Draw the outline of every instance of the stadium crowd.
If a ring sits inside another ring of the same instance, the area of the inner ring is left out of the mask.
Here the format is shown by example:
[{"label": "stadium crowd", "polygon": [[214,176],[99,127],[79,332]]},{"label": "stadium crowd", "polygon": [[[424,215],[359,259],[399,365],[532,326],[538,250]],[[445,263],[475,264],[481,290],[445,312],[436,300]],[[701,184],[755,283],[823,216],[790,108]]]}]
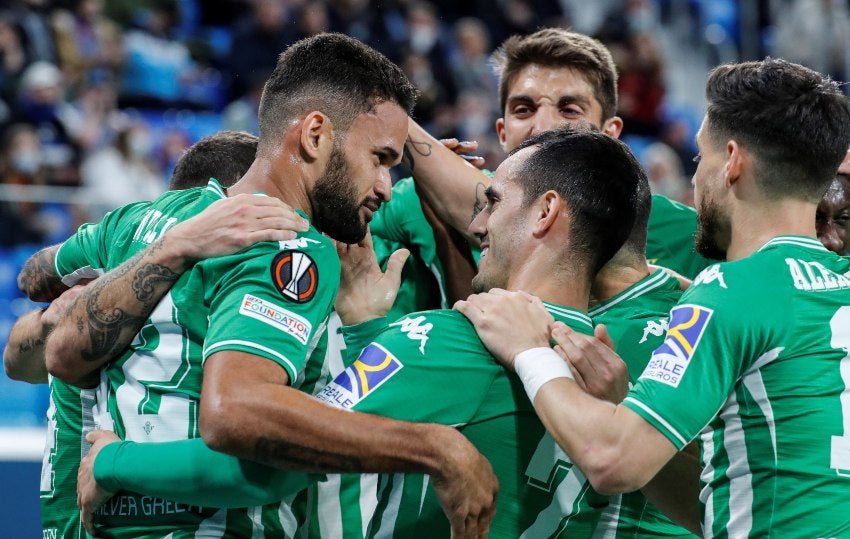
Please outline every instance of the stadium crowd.
[{"label": "stadium crowd", "polygon": [[[211,7],[203,2],[76,2],[56,7],[28,0],[0,15],[5,32],[2,157],[5,201],[6,247],[50,245],[26,258],[15,283],[29,300],[47,305],[18,314],[3,353],[9,377],[49,387],[48,434],[40,487],[45,536],[215,537],[485,537],[683,537],[842,536],[850,532],[842,495],[850,475],[849,411],[850,279],[847,238],[850,204],[850,104],[841,85],[847,59],[818,64],[785,48],[793,21],[773,13],[808,9],[839,21],[811,38],[834,48],[848,41],[840,26],[848,6],[842,2],[769,1],[748,12],[756,42],[733,32],[745,16],[725,20],[705,2],[611,1],[583,11],[578,2],[390,2],[254,0]],[[709,55],[721,60],[732,50],[785,56],[744,62],[738,55],[709,72],[705,86],[705,117],[675,116],[667,106],[660,27],[702,16]]]}]

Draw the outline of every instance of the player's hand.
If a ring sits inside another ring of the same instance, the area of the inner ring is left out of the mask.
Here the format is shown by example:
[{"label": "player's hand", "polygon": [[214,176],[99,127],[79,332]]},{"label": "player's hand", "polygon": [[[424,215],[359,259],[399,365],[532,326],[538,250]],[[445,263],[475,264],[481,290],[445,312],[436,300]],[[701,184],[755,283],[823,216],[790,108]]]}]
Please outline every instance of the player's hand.
[{"label": "player's hand", "polygon": [[169,229],[165,234],[170,249],[185,260],[187,265],[202,259],[231,254],[261,241],[280,241],[294,239],[298,232],[308,231],[309,225],[307,220],[299,215],[288,205],[277,198],[258,194],[240,194],[215,202],[199,214]]},{"label": "player's hand", "polygon": [[480,144],[476,141],[460,141],[456,138],[447,138],[445,139],[440,139],[440,141],[444,146],[463,158],[477,168],[482,169],[485,165],[485,160],[482,156],[468,155],[472,152],[476,152]]},{"label": "player's hand", "polygon": [[73,303],[78,295],[84,290],[86,284],[77,284],[64,292],[49,304],[42,313],[41,320],[45,334],[49,333],[59,320]]},{"label": "player's hand", "polygon": [[439,440],[439,446],[442,450],[444,467],[443,473],[431,475],[433,486],[440,504],[451,524],[451,538],[456,539],[477,539],[488,535],[490,526],[496,510],[496,502],[499,488],[498,481],[490,464],[463,435],[453,429],[447,429],[445,439]]},{"label": "player's hand", "polygon": [[594,336],[589,336],[578,333],[561,322],[555,322],[552,327],[552,337],[557,344],[554,349],[568,362],[578,385],[592,396],[618,404],[624,399],[628,390],[628,370],[626,365],[614,350],[614,345],[604,325],[600,324],[594,330]]},{"label": "player's hand", "polygon": [[81,461],[78,472],[77,493],[77,504],[80,509],[82,522],[87,532],[93,536],[97,535],[93,521],[94,512],[115,493],[107,491],[98,485],[94,477],[94,462],[99,452],[105,445],[120,441],[118,437],[113,431],[104,430],[90,431],[86,436],[86,441],[92,445],[88,453]]},{"label": "player's hand", "polygon": [[381,270],[376,260],[371,235],[368,231],[361,243],[351,245],[337,242],[337,249],[341,263],[341,275],[339,289],[335,304],[335,309],[344,325],[353,325],[386,315],[394,303],[399,288],[402,268],[410,253],[407,249],[399,249],[390,256],[385,273]]},{"label": "player's hand", "polygon": [[456,302],[453,308],[466,316],[473,324],[481,340],[494,357],[504,366],[513,369],[513,362],[517,354],[532,348],[550,346],[550,327],[554,320],[537,297],[521,291],[509,291],[493,288],[490,292],[470,295],[466,300]]}]

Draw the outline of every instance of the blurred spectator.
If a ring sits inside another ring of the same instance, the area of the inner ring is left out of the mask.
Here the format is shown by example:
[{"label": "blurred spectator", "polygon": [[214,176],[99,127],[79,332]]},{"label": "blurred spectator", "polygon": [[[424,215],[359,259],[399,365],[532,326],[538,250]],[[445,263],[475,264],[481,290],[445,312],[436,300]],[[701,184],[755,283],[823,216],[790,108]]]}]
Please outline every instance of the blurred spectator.
[{"label": "blurred spectator", "polygon": [[82,184],[89,189],[86,195],[88,206],[88,220],[99,221],[106,212],[128,203],[144,200],[153,200],[165,191],[164,178],[156,171],[156,165],[151,156],[154,144],[151,132],[143,122],[134,122],[120,130],[114,143],[96,151],[83,161],[81,168]]},{"label": "blurred spectator", "polygon": [[659,27],[659,16],[657,3],[651,0],[619,0],[610,4],[608,13],[598,31],[597,37],[608,44],[618,43],[622,44],[628,42],[634,35],[642,33],[647,34],[656,33]]},{"label": "blurred spectator", "polygon": [[653,194],[660,194],[677,201],[688,203],[692,203],[692,197],[690,192],[689,179],[684,174],[680,161],[674,150],[663,142],[654,142],[647,146],[643,153],[643,165],[646,170],[650,188]]},{"label": "blurred spectator", "polygon": [[[8,185],[33,185],[45,183],[48,172],[45,163],[40,141],[33,127],[25,124],[14,124],[7,129],[0,144],[0,183]],[[29,201],[4,201],[0,202],[0,246],[5,247],[31,243],[40,243],[44,240],[45,232],[40,225],[38,213],[39,204]]]},{"label": "blurred spectator", "polygon": [[192,76],[194,67],[187,46],[170,36],[178,15],[175,0],[154,0],[148,8],[137,13],[137,27],[125,33],[125,52],[123,76],[119,96],[121,107],[164,108],[180,105],[180,101],[183,96],[183,82]]},{"label": "blurred spectator", "polygon": [[85,80],[77,93],[77,98],[62,109],[61,118],[69,134],[84,154],[95,150],[110,144],[114,141],[118,131],[126,121],[126,114],[117,109],[117,83],[106,72],[98,70],[85,74]]},{"label": "blurred spectator", "polygon": [[[454,103],[456,94],[448,64],[449,45],[444,35],[434,6],[428,2],[422,1],[414,1],[408,6],[406,20],[408,32],[405,39],[400,45],[404,60],[403,61],[407,62],[414,58],[427,60],[429,74],[428,78],[434,79],[432,84],[441,88],[442,99],[450,103]],[[418,69],[424,69],[426,62],[421,60],[415,60]],[[420,72],[419,76],[424,78],[424,74]]]},{"label": "blurred spectator", "polygon": [[450,57],[450,68],[454,84],[459,93],[467,91],[478,93],[482,102],[492,104],[493,114],[498,113],[498,80],[490,64],[489,55],[491,51],[490,34],[483,22],[478,18],[467,17],[457,21],[454,26],[454,34],[457,45],[457,52]]},{"label": "blurred spectator", "polygon": [[62,74],[55,65],[40,61],[29,65],[22,76],[18,90],[18,97],[12,121],[29,124],[34,127],[43,149],[44,161],[49,165],[51,172],[47,181],[52,184],[71,185],[78,185],[79,181],[77,168],[79,164],[79,151],[62,118],[70,105],[64,100]]},{"label": "blurred spectator", "polygon": [[[658,45],[652,34],[640,32],[631,35],[624,48],[618,50],[622,53],[615,56],[620,72],[618,81],[619,103],[618,115],[623,119],[624,126],[623,133],[654,137],[659,137],[661,125],[661,106],[666,90],[663,73],[663,62]],[[617,49],[612,46],[612,52]]]},{"label": "blurred spectator", "polygon": [[329,31],[330,25],[327,3],[321,0],[314,0],[303,4],[297,9],[296,24],[297,34],[296,39],[302,39],[320,33]]},{"label": "blurred spectator", "polygon": [[116,78],[120,71],[124,53],[119,26],[103,15],[103,0],[72,0],[70,10],[57,10],[52,17],[52,25],[56,38],[56,43],[59,65],[63,71],[67,85],[75,88],[83,83],[87,77],[105,77]]},{"label": "blurred spectator", "polygon": [[787,60],[800,63],[823,74],[827,74],[838,80],[846,80],[847,76],[848,55],[850,50],[850,16],[847,0],[781,0],[777,5],[776,13],[775,54]]},{"label": "blurred spectator", "polygon": [[192,143],[188,134],[184,129],[172,127],[161,134],[162,143],[155,148],[154,155],[157,169],[163,178],[170,178],[177,162],[189,147]]},{"label": "blurred spectator", "polygon": [[[8,107],[14,103],[20,78],[25,68],[30,62],[23,41],[22,33],[10,11],[0,12],[0,100],[5,104],[7,117],[9,112]],[[0,126],[9,118],[0,117]]]},{"label": "blurred spectator", "polygon": [[231,89],[230,94],[233,99],[239,98],[249,91],[256,74],[269,72],[276,65],[279,54],[296,39],[296,30],[287,0],[251,0],[250,4],[251,8],[250,15],[237,22],[234,29],[234,34],[230,57],[227,62],[227,69],[231,77]]},{"label": "blurred spectator", "polygon": [[451,102],[448,90],[435,75],[433,68],[428,57],[414,52],[409,52],[402,59],[400,66],[412,83],[420,92],[413,113],[414,118],[425,127],[433,120],[439,108],[449,106]]},{"label": "blurred spectator", "polygon": [[50,6],[50,0],[12,0],[10,3],[13,16],[23,32],[28,57],[33,61],[44,61],[56,64],[55,44],[48,17]]},{"label": "blurred spectator", "polygon": [[382,36],[373,34],[374,29],[373,12],[369,0],[329,0],[328,7],[328,14],[331,31],[340,32],[369,44],[376,43],[380,45]]}]

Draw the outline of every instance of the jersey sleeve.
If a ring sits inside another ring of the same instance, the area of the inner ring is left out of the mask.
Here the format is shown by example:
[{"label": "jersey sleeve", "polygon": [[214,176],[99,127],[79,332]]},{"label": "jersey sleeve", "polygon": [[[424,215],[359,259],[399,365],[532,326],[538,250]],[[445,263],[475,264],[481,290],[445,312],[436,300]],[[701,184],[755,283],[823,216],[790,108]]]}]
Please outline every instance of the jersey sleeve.
[{"label": "jersey sleeve", "polygon": [[124,206],[106,214],[101,222],[84,224],[60,246],[55,257],[54,268],[57,274],[67,286],[72,286],[82,278],[93,278],[102,274],[108,268],[109,249],[113,246],[119,225],[128,216],[140,208],[150,203],[144,202]]},{"label": "jersey sleeve", "polygon": [[274,469],[251,461],[244,460],[209,449],[199,437],[191,440],[157,443],[119,442],[104,446],[95,459],[94,476],[99,485],[109,491],[126,490],[163,498],[180,503],[207,507],[230,508],[255,506],[279,501],[303,489],[325,476]]},{"label": "jersey sleeve", "polygon": [[[335,248],[325,239],[317,236],[318,240],[302,241],[297,248],[277,250],[271,243],[259,244],[235,256],[237,261],[217,260],[209,268],[213,282],[205,286],[210,308],[209,328],[205,339],[203,356],[205,361],[211,354],[226,350],[237,350],[264,357],[281,365],[286,371],[293,386],[299,383],[307,360],[323,335],[339,284],[340,267]],[[230,266],[226,271],[216,276],[215,265]]]},{"label": "jersey sleeve", "polygon": [[367,346],[388,327],[389,321],[386,317],[380,317],[359,324],[341,327],[341,331],[345,344],[344,355],[343,360],[345,365],[351,365],[359,356],[361,350]]},{"label": "jersey sleeve", "polygon": [[500,369],[485,350],[468,323],[445,311],[433,311],[426,313],[414,313],[389,325],[376,339],[363,349],[358,359],[339,375],[317,395],[318,399],[343,408],[372,413],[403,420],[458,425],[466,424],[480,407],[484,397]]},{"label": "jersey sleeve", "polygon": [[[703,272],[670,313],[668,331],[663,343],[654,351],[648,365],[622,404],[638,414],[660,431],[680,450],[709,423],[725,402],[742,374],[763,351],[753,349],[755,343],[765,341],[757,336],[765,330],[757,321],[767,319],[770,310],[775,308],[764,299],[758,300],[748,296],[747,290],[752,284],[740,278],[732,287],[726,287],[726,283],[737,279],[723,278],[723,265],[715,265],[704,271],[716,277],[700,284]],[[746,305],[752,311],[742,318],[736,306]]]}]

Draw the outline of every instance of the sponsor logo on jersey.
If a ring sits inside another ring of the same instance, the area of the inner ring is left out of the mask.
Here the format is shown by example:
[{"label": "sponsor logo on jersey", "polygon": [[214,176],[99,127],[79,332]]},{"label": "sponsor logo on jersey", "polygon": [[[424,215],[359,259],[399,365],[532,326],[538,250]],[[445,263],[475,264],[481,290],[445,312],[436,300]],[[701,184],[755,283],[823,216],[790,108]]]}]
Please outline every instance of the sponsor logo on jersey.
[{"label": "sponsor logo on jersey", "polygon": [[649,363],[641,375],[641,379],[651,379],[677,388],[679,383],[687,368],[713,313],[711,309],[694,305],[683,305],[672,308],[667,335],[663,343],[655,350]]},{"label": "sponsor logo on jersey", "polygon": [[425,353],[425,346],[428,340],[428,332],[433,328],[433,324],[429,323],[423,323],[425,320],[425,316],[419,316],[415,318],[408,317],[400,321],[389,324],[389,326],[400,326],[400,331],[406,334],[408,338],[420,341],[419,351],[423,354]]},{"label": "sponsor logo on jersey", "polygon": [[276,255],[271,264],[271,277],[278,290],[286,299],[298,303],[306,303],[313,298],[318,288],[319,280],[318,270],[316,264],[306,253],[296,250],[287,250]]},{"label": "sponsor logo on jersey", "polygon": [[704,284],[709,284],[715,281],[717,281],[722,288],[727,288],[723,273],[721,272],[719,264],[715,264],[708,267],[698,274],[692,285],[694,286]]},{"label": "sponsor logo on jersey", "polygon": [[241,303],[239,313],[264,322],[292,336],[303,345],[307,345],[312,326],[308,320],[280,306],[246,293]]},{"label": "sponsor logo on jersey", "polygon": [[403,365],[397,358],[379,344],[373,342],[363,350],[357,360],[342,372],[316,396],[321,400],[343,408],[350,409],[400,371]]},{"label": "sponsor logo on jersey", "polygon": [[296,239],[279,241],[280,248],[281,250],[304,249],[308,248],[312,244],[320,244],[320,241],[309,238],[294,238]]},{"label": "sponsor logo on jersey", "polygon": [[657,322],[654,320],[648,320],[643,332],[642,338],[639,342],[639,344],[646,342],[649,335],[656,337],[661,337],[668,329],[668,318],[660,318]]}]

